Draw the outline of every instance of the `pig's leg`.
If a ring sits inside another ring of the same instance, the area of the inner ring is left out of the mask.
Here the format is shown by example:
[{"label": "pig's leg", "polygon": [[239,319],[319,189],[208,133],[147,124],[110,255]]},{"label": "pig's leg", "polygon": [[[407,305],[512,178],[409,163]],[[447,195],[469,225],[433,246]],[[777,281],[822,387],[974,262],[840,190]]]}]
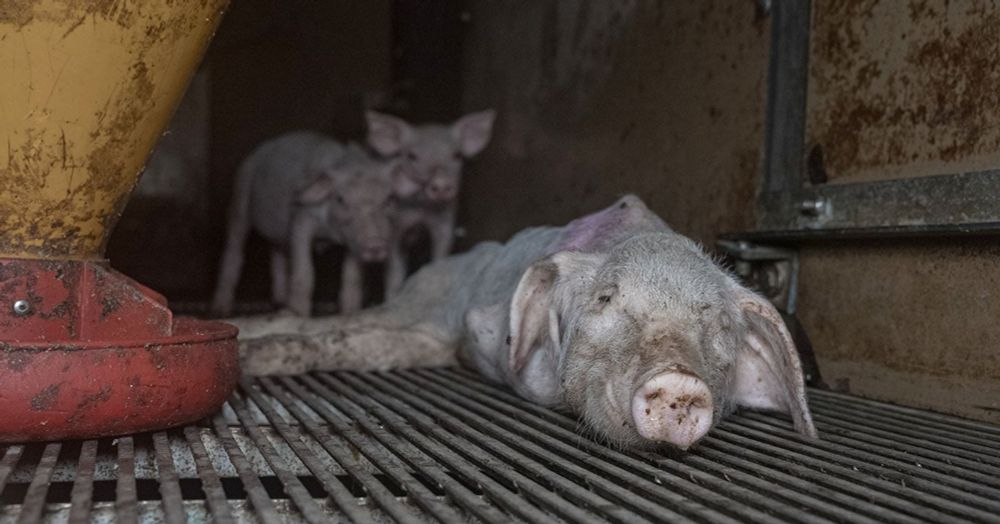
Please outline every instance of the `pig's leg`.
[{"label": "pig's leg", "polygon": [[443,333],[432,324],[420,324],[403,328],[389,327],[366,321],[363,314],[328,319],[328,330],[308,335],[292,334],[280,334],[240,341],[241,368],[244,373],[251,375],[296,374],[312,371],[336,370],[382,370],[421,367],[451,366],[455,364],[457,341]]},{"label": "pig's leg", "polygon": [[237,175],[230,207],[226,243],[220,266],[218,279],[211,306],[211,312],[217,316],[225,316],[231,313],[235,293],[243,263],[243,253],[244,245],[250,229],[249,210],[249,195],[252,172],[245,167],[241,167],[240,171]]},{"label": "pig's leg", "polygon": [[405,249],[401,239],[397,239],[392,242],[389,255],[386,263],[385,274],[385,283],[384,287],[386,300],[390,299],[396,295],[401,287],[405,279],[407,270],[407,262]]},{"label": "pig's leg", "polygon": [[347,314],[355,312],[361,309],[362,303],[362,290],[363,268],[360,260],[349,251],[345,256],[343,263],[341,279],[341,287],[339,296],[340,314]]},{"label": "pig's leg", "polygon": [[449,255],[452,249],[454,240],[454,233],[455,211],[453,204],[441,214],[433,217],[427,224],[431,242],[431,260],[439,260]]},{"label": "pig's leg", "polygon": [[310,316],[311,304],[314,281],[314,270],[312,256],[312,242],[318,227],[316,221],[306,214],[299,212],[293,220],[289,248],[289,253],[291,268],[291,274],[287,306],[295,313],[301,316]]},{"label": "pig's leg", "polygon": [[288,298],[288,256],[284,251],[276,247],[272,247],[270,254],[271,286],[272,294],[272,301],[277,305],[282,306],[286,305]]}]

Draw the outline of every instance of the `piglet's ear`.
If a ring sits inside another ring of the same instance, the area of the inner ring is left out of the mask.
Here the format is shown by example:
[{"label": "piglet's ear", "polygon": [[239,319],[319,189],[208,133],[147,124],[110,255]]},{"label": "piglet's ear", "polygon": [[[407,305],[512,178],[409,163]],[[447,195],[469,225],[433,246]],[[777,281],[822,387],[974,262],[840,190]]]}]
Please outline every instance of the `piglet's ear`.
[{"label": "piglet's ear", "polygon": [[384,156],[392,156],[398,154],[411,139],[414,132],[413,127],[402,119],[373,111],[366,111],[367,131],[367,140],[369,144],[375,151]]},{"label": "piglet's ear", "polygon": [[603,259],[603,255],[588,254],[576,252],[559,252],[534,263],[523,274],[512,298],[510,306],[510,342],[509,367],[515,373],[519,373],[531,359],[535,352],[542,350],[552,351],[554,358],[560,349],[559,312],[562,302],[590,280]]},{"label": "piglet's ear", "polygon": [[334,188],[333,181],[327,176],[320,176],[297,195],[297,202],[304,205],[315,205],[321,203],[329,198],[333,194]]},{"label": "piglet's ear", "polygon": [[492,129],[496,114],[493,109],[469,114],[462,117],[453,124],[451,132],[452,138],[456,143],[462,155],[466,157],[471,157],[482,151],[488,143],[492,134]]},{"label": "piglet's ear", "polygon": [[797,432],[813,438],[817,436],[807,401],[801,364],[793,340],[778,312],[768,301],[748,290],[740,288],[738,302],[745,323],[748,328],[736,360],[735,396],[737,404],[745,407],[776,410],[790,414]]}]

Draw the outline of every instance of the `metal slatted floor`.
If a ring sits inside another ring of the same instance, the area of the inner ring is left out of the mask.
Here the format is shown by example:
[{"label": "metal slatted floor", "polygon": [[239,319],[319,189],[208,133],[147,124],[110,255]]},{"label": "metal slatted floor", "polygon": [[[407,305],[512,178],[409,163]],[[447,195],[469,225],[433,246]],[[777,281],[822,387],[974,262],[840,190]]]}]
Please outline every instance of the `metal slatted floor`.
[{"label": "metal slatted floor", "polygon": [[689,454],[620,452],[579,435],[574,418],[534,406],[459,369],[364,374],[328,373],[247,381],[215,419],[183,428],[116,439],[0,447],[0,522],[330,522],[337,519],[361,522],[601,522],[1000,522],[1000,427],[814,390],[810,398],[822,441],[802,440],[781,417],[756,413],[734,416]]}]

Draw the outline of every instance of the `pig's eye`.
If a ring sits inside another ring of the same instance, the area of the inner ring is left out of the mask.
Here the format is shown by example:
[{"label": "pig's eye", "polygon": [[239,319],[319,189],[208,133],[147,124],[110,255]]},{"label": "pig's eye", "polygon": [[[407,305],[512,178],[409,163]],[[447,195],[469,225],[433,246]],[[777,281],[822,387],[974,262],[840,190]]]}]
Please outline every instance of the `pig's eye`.
[{"label": "pig's eye", "polygon": [[604,295],[600,295],[597,299],[599,303],[604,304],[610,303],[611,299],[611,295],[609,294],[605,294]]},{"label": "pig's eye", "polygon": [[341,205],[345,204],[345,202],[344,198],[340,195],[338,193],[335,198],[336,202]]},{"label": "pig's eye", "polygon": [[460,152],[457,151],[453,153],[452,158],[457,161],[461,160],[462,158],[462,156]]},{"label": "pig's eye", "polygon": [[411,161],[415,161],[418,158],[415,152],[409,151],[406,154],[407,159]]}]

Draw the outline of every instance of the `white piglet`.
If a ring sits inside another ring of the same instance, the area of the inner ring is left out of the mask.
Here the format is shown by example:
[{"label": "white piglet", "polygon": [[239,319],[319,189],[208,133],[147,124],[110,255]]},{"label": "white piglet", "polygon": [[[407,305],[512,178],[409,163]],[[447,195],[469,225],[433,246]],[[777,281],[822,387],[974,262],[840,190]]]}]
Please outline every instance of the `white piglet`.
[{"label": "white piglet", "polygon": [[399,217],[399,238],[393,242],[386,269],[386,296],[391,297],[399,288],[407,274],[406,245],[407,232],[417,226],[426,227],[430,238],[432,260],[438,260],[448,255],[453,245],[457,199],[465,161],[481,152],[491,139],[495,113],[492,109],[464,115],[451,125],[430,124],[414,125],[396,117],[371,111],[366,113],[369,145],[382,156],[402,159],[406,165],[405,176],[397,180],[396,193],[400,198]]},{"label": "white piglet", "polygon": [[272,301],[300,315],[309,315],[314,279],[312,248],[315,239],[321,239],[345,246],[346,252],[342,274],[340,305],[342,312],[356,311],[361,305],[361,263],[385,261],[389,251],[394,229],[395,207],[394,180],[402,175],[400,161],[373,159],[358,145],[344,145],[318,134],[309,132],[292,132],[259,145],[243,163],[238,172],[231,204],[226,246],[220,266],[219,277],[212,305],[212,314],[227,315],[231,312],[235,291],[243,264],[245,240],[253,229],[270,244]]}]

